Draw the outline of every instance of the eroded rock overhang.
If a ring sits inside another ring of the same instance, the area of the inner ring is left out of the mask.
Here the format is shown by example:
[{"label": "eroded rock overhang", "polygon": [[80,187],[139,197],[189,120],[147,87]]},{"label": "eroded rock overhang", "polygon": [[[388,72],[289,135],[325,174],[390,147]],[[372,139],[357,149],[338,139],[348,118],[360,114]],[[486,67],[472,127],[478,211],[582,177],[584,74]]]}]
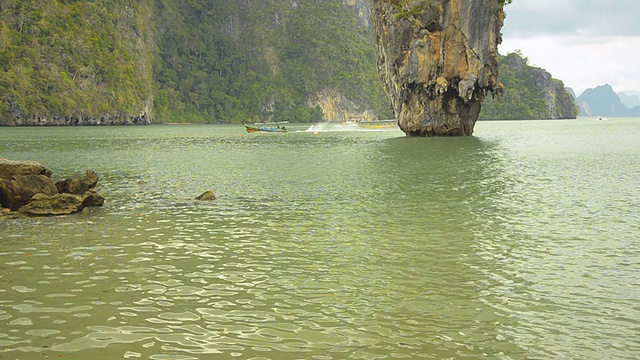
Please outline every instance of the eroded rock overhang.
[{"label": "eroded rock overhang", "polygon": [[500,31],[504,22],[504,0],[375,0],[373,13],[376,35],[378,71],[400,127],[409,136],[456,136],[471,135],[480,112],[482,100],[490,93],[500,92],[497,79],[498,71],[497,47],[501,40]]}]

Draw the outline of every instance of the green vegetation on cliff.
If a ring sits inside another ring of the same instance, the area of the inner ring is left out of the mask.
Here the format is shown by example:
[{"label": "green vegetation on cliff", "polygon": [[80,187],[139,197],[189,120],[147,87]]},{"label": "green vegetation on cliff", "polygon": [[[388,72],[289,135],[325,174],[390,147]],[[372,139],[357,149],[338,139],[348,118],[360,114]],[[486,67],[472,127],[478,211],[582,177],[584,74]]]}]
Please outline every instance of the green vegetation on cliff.
[{"label": "green vegetation on cliff", "polygon": [[283,0],[248,2],[220,0],[50,0],[3,0],[0,6],[0,124],[16,119],[66,117],[82,118],[108,115],[137,116],[152,110],[155,122],[237,122],[250,119],[272,119],[295,121],[317,121],[323,119],[318,97],[323,91],[342,95],[356,112],[373,111],[381,117],[390,117],[390,110],[376,72],[372,29],[357,24],[357,10],[339,0],[319,1],[304,0],[293,3]]},{"label": "green vegetation on cliff", "polygon": [[[377,73],[373,28],[369,25],[371,1],[359,0],[344,4],[343,0],[256,1],[197,0],[1,0],[0,5],[0,126],[21,118],[23,124],[32,124],[58,117],[68,118],[66,124],[81,124],[88,118],[153,116],[153,122],[234,122],[263,119],[297,121],[341,120],[326,114],[333,105],[342,107],[336,114],[341,117],[369,112],[382,119],[391,118],[392,112]],[[502,102],[487,101],[484,113],[493,118],[539,117],[543,112],[537,110],[544,101],[539,92],[530,90],[531,82],[517,77],[513,71],[500,69],[500,76],[506,87]]]},{"label": "green vegetation on cliff", "polygon": [[561,80],[553,79],[549,73],[542,69],[528,65],[528,61],[519,51],[500,57],[499,62],[499,78],[503,91],[501,95],[493,98],[489,95],[484,101],[480,119],[517,119],[521,120],[532,119],[556,119],[577,118],[578,108],[573,97],[567,90]]},{"label": "green vegetation on cliff", "polygon": [[0,124],[14,117],[73,117],[113,115],[118,116],[140,116],[152,96],[153,84],[150,60],[152,56],[149,40],[149,20],[151,13],[145,3],[133,0],[111,1],[89,1],[55,0],[48,1],[2,0],[0,6]]},{"label": "green vegetation on cliff", "polygon": [[181,2],[170,0],[156,0],[158,55],[155,60],[154,72],[159,89],[155,105],[157,119],[169,121],[211,122],[236,122],[249,119],[274,119],[290,121],[318,121],[322,119],[322,111],[312,100],[316,94],[326,89],[335,89],[354,102],[366,108],[374,108],[380,114],[388,115],[388,106],[376,73],[373,36],[368,29],[358,26],[353,9],[339,1],[303,1],[297,7],[283,1],[245,3],[241,6],[236,2],[196,0]]}]

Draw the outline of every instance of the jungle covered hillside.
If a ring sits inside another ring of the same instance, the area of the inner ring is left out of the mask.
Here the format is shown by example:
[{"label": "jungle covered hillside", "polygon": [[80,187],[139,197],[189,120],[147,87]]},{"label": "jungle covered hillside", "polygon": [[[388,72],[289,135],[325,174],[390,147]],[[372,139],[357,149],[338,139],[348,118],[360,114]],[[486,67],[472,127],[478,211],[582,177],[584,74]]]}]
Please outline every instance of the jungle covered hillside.
[{"label": "jungle covered hillside", "polygon": [[500,95],[496,97],[487,96],[483,104],[480,119],[501,119],[518,120],[541,119],[576,119],[579,109],[573,96],[566,88],[562,81],[554,78],[546,70],[528,65],[528,59],[519,51],[499,57],[499,79],[502,90]]},{"label": "jungle covered hillside", "polygon": [[151,24],[152,10],[148,3],[129,0],[125,1],[21,0],[1,0],[0,5],[0,124],[17,119],[43,121],[64,117],[74,122],[89,117],[134,117],[149,113],[154,91],[152,64]]},{"label": "jungle covered hillside", "polygon": [[[373,25],[371,21],[372,0],[273,0],[267,1],[221,0],[1,0],[0,5],[0,125],[53,125],[142,124],[166,122],[238,123],[242,121],[269,120],[300,122],[388,119],[393,115],[377,72]],[[538,94],[519,87],[530,83],[504,80],[506,95],[510,90],[519,94],[521,102],[533,104],[539,101]],[[496,102],[490,117],[508,116],[511,110],[496,110],[502,102]]]},{"label": "jungle covered hillside", "polygon": [[28,119],[29,124],[51,123],[60,120],[63,124],[94,123],[102,118],[153,117],[154,122],[234,122],[271,119],[294,121],[338,120],[349,117],[360,118],[388,117],[390,113],[375,67],[375,51],[370,25],[360,19],[368,17],[367,1],[344,4],[341,0],[317,1],[304,0],[295,2],[280,0],[255,2],[218,0],[97,0],[89,1],[67,0],[3,0],[0,4],[0,123]]}]

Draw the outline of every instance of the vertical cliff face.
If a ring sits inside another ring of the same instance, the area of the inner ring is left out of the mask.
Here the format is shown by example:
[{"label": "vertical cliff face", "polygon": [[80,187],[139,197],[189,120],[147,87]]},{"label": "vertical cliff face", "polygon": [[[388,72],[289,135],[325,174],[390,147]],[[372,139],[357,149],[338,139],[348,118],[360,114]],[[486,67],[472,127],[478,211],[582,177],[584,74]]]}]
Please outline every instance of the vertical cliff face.
[{"label": "vertical cliff face", "polygon": [[373,0],[343,0],[344,4],[352,7],[355,11],[357,18],[358,25],[365,28],[369,29],[373,28],[372,18],[371,14],[372,14]]},{"label": "vertical cliff face", "polygon": [[504,21],[504,0],[375,0],[373,14],[376,34],[378,71],[401,129],[409,136],[448,136],[471,135],[480,111],[482,101],[487,93],[498,89],[497,74],[498,70],[497,47],[501,40],[500,30]]}]

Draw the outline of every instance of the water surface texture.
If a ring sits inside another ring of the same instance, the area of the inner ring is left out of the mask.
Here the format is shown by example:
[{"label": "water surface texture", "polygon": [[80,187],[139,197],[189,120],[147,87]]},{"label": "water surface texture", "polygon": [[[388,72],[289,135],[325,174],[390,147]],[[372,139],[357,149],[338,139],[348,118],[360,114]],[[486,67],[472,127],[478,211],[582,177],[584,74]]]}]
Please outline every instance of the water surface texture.
[{"label": "water surface texture", "polygon": [[[479,122],[474,138],[406,138],[399,130],[361,131],[353,127],[291,125],[287,134],[246,134],[241,126],[168,126],[56,128],[0,128],[0,157],[16,160],[36,160],[52,170],[56,179],[79,176],[91,168],[101,176],[97,191],[107,198],[106,206],[63,217],[22,219],[0,222],[0,359],[275,359],[638,359],[640,346],[640,119],[581,120],[563,121]],[[213,202],[197,202],[195,196],[212,189],[219,198]]]}]

